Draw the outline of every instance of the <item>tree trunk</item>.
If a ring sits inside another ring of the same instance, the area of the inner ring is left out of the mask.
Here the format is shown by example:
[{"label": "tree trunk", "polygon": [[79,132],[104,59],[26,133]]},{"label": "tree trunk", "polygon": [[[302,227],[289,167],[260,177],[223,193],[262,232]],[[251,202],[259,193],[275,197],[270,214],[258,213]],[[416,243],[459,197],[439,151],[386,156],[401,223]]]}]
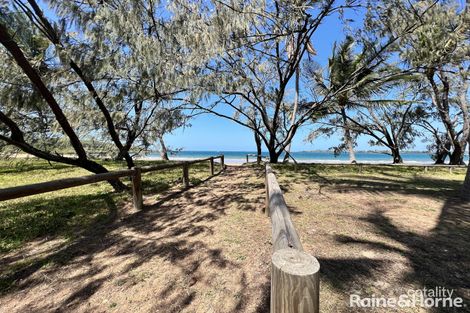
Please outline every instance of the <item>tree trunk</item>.
[{"label": "tree trunk", "polygon": [[169,161],[168,152],[165,144],[163,138],[163,136],[158,137],[160,145],[161,146],[160,151],[160,155],[162,160]]},{"label": "tree trunk", "polygon": [[[90,171],[96,174],[109,172],[104,166],[103,166],[89,159],[72,158],[66,157],[56,154],[51,154],[45,151],[40,150],[29,144],[25,141],[23,133],[17,124],[12,119],[2,112],[0,110],[0,120],[10,131],[11,135],[10,137],[4,136],[0,134],[0,140],[16,147],[27,153],[35,156],[41,159],[80,167]],[[117,179],[108,181],[116,191],[122,191],[128,188],[119,180]]]},{"label": "tree trunk", "polygon": [[[89,160],[80,160],[79,158],[77,165],[78,166],[88,170],[96,174],[105,173],[109,172],[106,168],[99,164],[93,161]],[[115,191],[120,192],[121,192],[128,189],[129,188],[118,179],[113,179],[115,180],[110,180],[108,181],[114,189]]]},{"label": "tree trunk", "polygon": [[255,132],[254,131],[254,136],[256,145],[257,155],[257,164],[259,164],[261,163],[262,147],[261,139],[259,135]]},{"label": "tree trunk", "polygon": [[439,150],[441,151],[437,151],[434,156],[435,160],[435,163],[433,164],[445,164],[445,159],[447,158],[448,152],[444,150]]},{"label": "tree trunk", "polygon": [[20,48],[10,35],[7,28],[0,22],[0,42],[13,57],[18,65],[28,77],[49,106],[61,128],[68,138],[77,155],[81,159],[87,159],[87,156],[82,144],[77,135],[71,126],[67,118],[51,92],[44,83],[38,72],[35,70],[25,56]]},{"label": "tree trunk", "polygon": [[125,159],[127,165],[129,169],[135,166],[133,159],[129,153],[130,147],[124,147],[120,140],[119,135],[117,131],[113,120],[111,114],[103,102],[100,96],[99,96],[90,79],[87,78],[79,66],[72,60],[70,60],[69,64],[85,85],[89,92],[92,96],[95,102],[105,118],[108,131],[112,140],[116,146],[118,148],[119,152],[118,156],[120,160]]},{"label": "tree trunk", "polygon": [[455,145],[454,144],[454,149],[451,154],[449,164],[452,165],[463,165],[464,163],[463,159],[464,157],[464,148],[459,144]]},{"label": "tree trunk", "polygon": [[268,147],[269,153],[270,163],[278,163],[279,159],[280,153],[276,152],[275,150],[270,148],[271,147]]},{"label": "tree trunk", "polygon": [[403,160],[400,154],[400,152],[398,148],[392,148],[391,151],[393,159],[393,164],[399,164],[403,163]]},{"label": "tree trunk", "polygon": [[[115,127],[114,122],[109,111],[99,96],[90,79],[86,76],[82,70],[74,60],[70,59],[69,64],[72,69],[80,78],[83,82],[95,101],[103,115],[106,121],[107,127],[112,140],[115,144],[119,151],[119,154],[123,156],[118,158],[120,159],[125,158],[128,168],[132,168],[135,165],[133,160],[129,153],[129,149],[124,148],[120,140],[119,135]],[[35,0],[28,0],[28,1],[37,17],[34,17],[39,20],[41,24],[45,29],[47,36],[56,47],[56,49],[62,49],[62,45],[60,41],[60,37],[58,33],[45,16]],[[33,22],[34,18],[28,14],[28,15]]]},{"label": "tree trunk", "polygon": [[[464,182],[461,189],[460,197],[465,200],[470,200],[470,161],[467,167],[467,170]],[[469,149],[469,153],[470,151],[470,145],[468,145]]]},{"label": "tree trunk", "polygon": [[445,160],[449,154],[449,153],[451,146],[450,142],[446,141],[444,144],[439,141],[436,144],[437,148],[436,149],[435,155],[434,153],[435,164],[444,164],[445,162]]},{"label": "tree trunk", "polygon": [[[459,165],[463,163],[464,146],[460,140],[459,142],[458,134],[452,121],[449,109],[449,91],[450,89],[449,82],[446,76],[441,74],[442,87],[440,90],[434,79],[435,70],[429,69],[426,75],[428,80],[431,85],[433,91],[431,94],[432,101],[437,110],[440,118],[446,129],[446,133],[449,141],[453,145],[453,150],[450,156],[449,164],[454,165]],[[465,131],[468,135],[468,129],[466,129],[466,125],[464,125]],[[465,116],[466,110],[463,110]],[[468,122],[467,118],[464,119]]]},{"label": "tree trunk", "polygon": [[[299,67],[296,68],[295,77],[295,93],[294,106],[292,115],[291,120],[291,126],[294,124],[297,113],[298,108],[299,90],[300,69]],[[288,162],[288,160],[290,156],[291,142],[287,145],[287,146],[285,150],[285,154],[283,162]]]},{"label": "tree trunk", "polygon": [[349,125],[344,107],[341,110],[342,119],[343,121],[344,137],[345,143],[348,149],[349,157],[349,161],[352,163],[357,163],[354,148],[354,146]]}]

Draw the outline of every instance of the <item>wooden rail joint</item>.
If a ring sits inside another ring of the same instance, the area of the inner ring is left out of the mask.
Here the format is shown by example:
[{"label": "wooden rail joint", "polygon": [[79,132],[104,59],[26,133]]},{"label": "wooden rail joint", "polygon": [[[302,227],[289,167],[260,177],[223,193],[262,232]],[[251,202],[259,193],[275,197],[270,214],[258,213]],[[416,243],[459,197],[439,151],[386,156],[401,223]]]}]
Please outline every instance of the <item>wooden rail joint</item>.
[{"label": "wooden rail joint", "polygon": [[311,255],[304,252],[299,237],[291,220],[288,208],[274,173],[269,164],[266,164],[265,172],[266,196],[266,212],[270,216],[272,225],[272,232],[273,252],[271,266],[271,313],[319,312],[319,273],[320,265],[317,259]]}]

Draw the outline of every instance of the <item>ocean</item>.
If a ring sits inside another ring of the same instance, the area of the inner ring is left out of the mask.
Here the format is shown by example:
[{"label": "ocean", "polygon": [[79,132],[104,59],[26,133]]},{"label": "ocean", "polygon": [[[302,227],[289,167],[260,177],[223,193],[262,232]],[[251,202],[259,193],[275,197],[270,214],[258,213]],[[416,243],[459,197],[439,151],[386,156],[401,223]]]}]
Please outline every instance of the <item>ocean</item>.
[{"label": "ocean", "polygon": [[[241,164],[246,162],[246,154],[256,154],[256,152],[250,151],[181,151],[176,153],[171,153],[168,157],[172,160],[184,160],[204,158],[223,154],[225,157],[225,164]],[[349,158],[347,152],[335,157],[334,152],[327,151],[313,152],[303,151],[301,152],[290,152],[294,159],[295,158],[297,162],[306,163],[349,163]],[[356,158],[358,162],[369,163],[392,163],[392,157],[384,153],[376,152],[356,152]],[[431,157],[431,155],[425,152],[404,152],[401,154],[405,164],[433,164],[434,162]],[[147,155],[146,159],[160,159],[159,153],[152,153]],[[250,156],[250,161],[254,161],[257,159],[253,156]],[[465,159],[465,163],[470,158],[466,154]],[[262,156],[268,157],[268,155],[265,151]],[[280,159],[282,162],[282,157]]]}]

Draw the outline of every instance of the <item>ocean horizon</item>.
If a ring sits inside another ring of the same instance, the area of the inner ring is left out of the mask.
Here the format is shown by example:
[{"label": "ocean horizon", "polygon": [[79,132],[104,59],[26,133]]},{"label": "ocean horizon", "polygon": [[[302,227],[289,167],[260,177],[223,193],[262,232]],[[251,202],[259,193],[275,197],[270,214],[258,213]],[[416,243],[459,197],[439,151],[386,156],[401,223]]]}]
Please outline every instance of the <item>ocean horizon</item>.
[{"label": "ocean horizon", "polygon": [[[246,163],[246,154],[255,155],[256,151],[225,151],[221,150],[203,151],[192,151],[188,150],[169,153],[170,160],[189,160],[209,157],[224,154],[226,164],[239,164]],[[337,156],[331,151],[297,151],[291,153],[292,157],[298,162],[303,163],[349,163],[349,156],[346,152]],[[360,163],[392,163],[392,157],[384,152],[378,151],[358,151],[356,154],[356,160]],[[433,164],[434,161],[428,152],[408,151],[404,151],[401,155],[405,164]],[[156,160],[161,159],[158,152],[152,152],[145,157],[145,159]],[[469,157],[466,153],[463,160],[468,163]],[[270,155],[266,152],[262,152],[263,157],[267,157]],[[250,155],[250,161],[255,161],[255,157]],[[282,154],[280,160],[284,159]]]}]

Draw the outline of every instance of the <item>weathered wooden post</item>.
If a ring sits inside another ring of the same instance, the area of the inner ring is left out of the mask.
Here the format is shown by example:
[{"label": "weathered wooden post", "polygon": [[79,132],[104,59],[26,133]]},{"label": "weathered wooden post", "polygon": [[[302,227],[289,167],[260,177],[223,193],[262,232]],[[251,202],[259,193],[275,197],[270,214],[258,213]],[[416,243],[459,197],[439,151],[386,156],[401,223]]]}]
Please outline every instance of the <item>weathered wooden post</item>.
[{"label": "weathered wooden post", "polygon": [[212,156],[210,159],[210,168],[211,176],[215,175],[214,174],[214,159]]},{"label": "weathered wooden post", "polygon": [[266,163],[267,210],[271,219],[273,248],[271,276],[271,290],[270,313],[319,313],[319,274],[320,264],[316,258],[304,252],[299,237],[291,220],[288,208],[277,180],[270,166]]},{"label": "weathered wooden post", "polygon": [[141,168],[139,167],[133,167],[134,173],[132,177],[132,182],[133,200],[134,208],[138,210],[141,210],[143,206],[142,186],[141,181]]},{"label": "weathered wooden post", "polygon": [[268,217],[269,215],[269,192],[268,175],[268,165],[266,162],[265,169],[265,189],[266,193],[265,202],[265,212]]},{"label": "weathered wooden post", "polygon": [[247,153],[246,158],[246,163],[249,163],[249,156]]},{"label": "weathered wooden post", "polygon": [[184,164],[183,162],[183,184],[185,188],[188,188],[189,186],[189,165],[186,161]]},{"label": "weathered wooden post", "polygon": [[319,313],[319,273],[320,265],[316,258],[302,251],[290,248],[276,250],[272,256],[271,285],[271,313]]},{"label": "weathered wooden post", "polygon": [[222,155],[220,156],[221,162],[221,170],[224,170],[225,168],[224,159],[224,155]]}]

